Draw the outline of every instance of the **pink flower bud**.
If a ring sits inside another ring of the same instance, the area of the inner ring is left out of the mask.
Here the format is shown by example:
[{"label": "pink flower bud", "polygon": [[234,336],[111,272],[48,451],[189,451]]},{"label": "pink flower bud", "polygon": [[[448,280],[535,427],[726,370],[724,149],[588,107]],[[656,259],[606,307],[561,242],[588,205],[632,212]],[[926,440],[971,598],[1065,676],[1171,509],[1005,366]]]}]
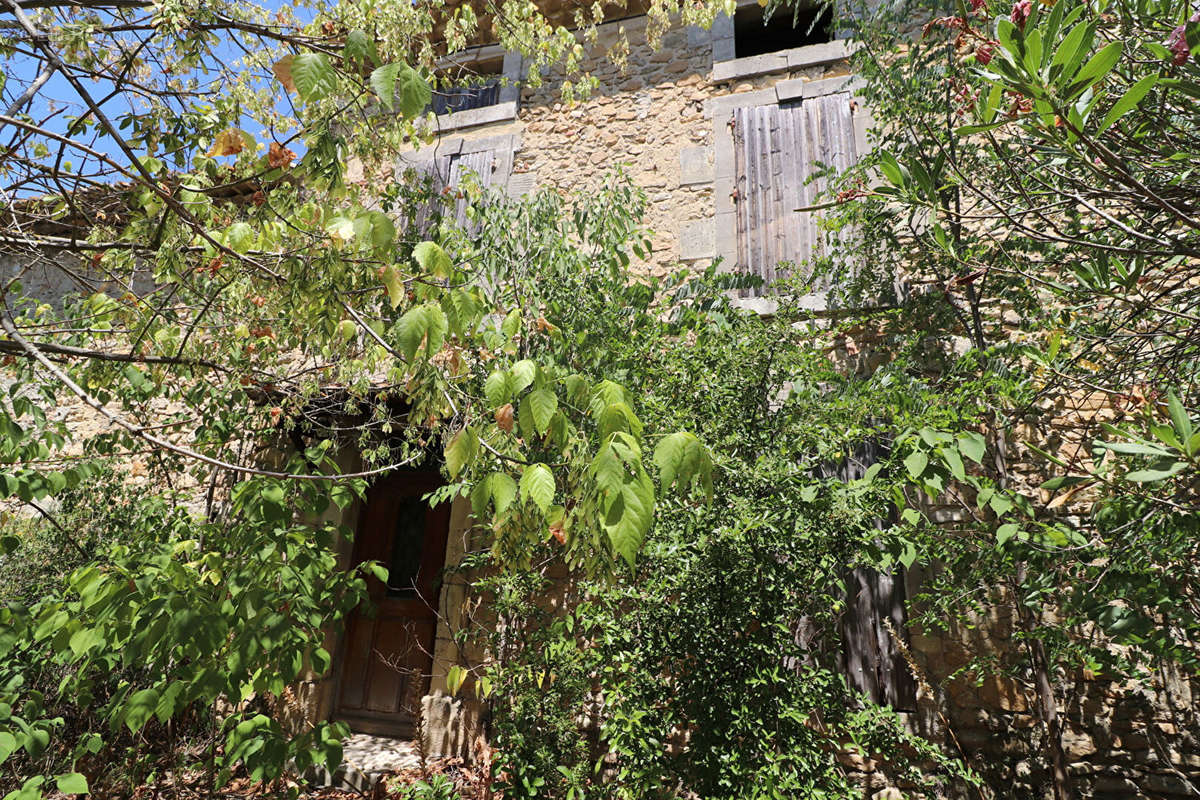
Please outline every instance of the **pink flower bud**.
[{"label": "pink flower bud", "polygon": [[1032,0],[1017,0],[1012,7],[1011,17],[1011,21],[1020,28],[1024,28],[1026,22],[1032,14]]},{"label": "pink flower bud", "polygon": [[993,40],[979,45],[976,49],[975,54],[976,62],[983,66],[987,66],[993,58],[995,47],[998,43]]},{"label": "pink flower bud", "polygon": [[1174,66],[1180,66],[1184,64],[1188,61],[1190,54],[1190,50],[1187,44],[1183,25],[1179,25],[1173,30],[1165,43],[1173,56],[1171,62]]}]

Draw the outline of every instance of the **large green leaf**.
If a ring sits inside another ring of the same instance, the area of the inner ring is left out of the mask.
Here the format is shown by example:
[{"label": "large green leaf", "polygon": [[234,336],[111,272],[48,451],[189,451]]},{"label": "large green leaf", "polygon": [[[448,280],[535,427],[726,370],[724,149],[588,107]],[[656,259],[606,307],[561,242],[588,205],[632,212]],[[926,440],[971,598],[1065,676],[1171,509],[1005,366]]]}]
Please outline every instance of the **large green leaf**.
[{"label": "large green leaf", "polygon": [[155,712],[159,699],[159,695],[156,689],[151,688],[136,692],[125,701],[123,719],[130,732],[137,734]]},{"label": "large green leaf", "polygon": [[1066,91],[1068,99],[1072,98],[1080,92],[1104,78],[1116,65],[1123,51],[1123,42],[1119,40],[1110,43],[1092,56],[1084,66],[1070,80],[1070,84]]},{"label": "large green leaf", "polygon": [[56,783],[58,790],[64,794],[72,795],[85,794],[89,793],[89,787],[85,776],[77,772],[72,772],[57,776]]},{"label": "large green leaf", "polygon": [[654,498],[653,484],[643,470],[638,470],[631,481],[624,484],[619,494],[608,507],[603,524],[615,552],[623,558],[632,569],[637,555],[653,520]]},{"label": "large green leaf", "polygon": [[538,389],[531,393],[528,398],[533,424],[538,434],[543,435],[548,431],[550,423],[558,408],[558,401],[556,395],[548,389]]},{"label": "large green leaf", "polygon": [[418,244],[413,251],[413,258],[424,271],[436,277],[445,278],[450,277],[453,271],[453,263],[448,254],[437,243],[430,241],[425,241]]},{"label": "large green leaf", "polygon": [[300,97],[306,101],[321,100],[332,94],[336,89],[337,84],[336,75],[326,55],[318,53],[307,52],[295,55],[291,62],[290,69],[291,78]]},{"label": "large green leaf", "polygon": [[517,496],[518,485],[511,476],[503,472],[496,472],[488,477],[489,489],[497,513],[502,514],[510,507]]},{"label": "large green leaf", "polygon": [[526,501],[532,500],[543,513],[547,512],[554,500],[555,488],[555,480],[552,472],[548,466],[539,463],[530,465],[525,469],[520,481],[520,491],[522,499]]},{"label": "large green leaf", "polygon": [[1097,129],[1097,133],[1101,133],[1106,130],[1138,104],[1158,81],[1158,75],[1148,75],[1139,80],[1124,93],[1110,109]]},{"label": "large green leaf", "polygon": [[401,114],[409,118],[416,117],[427,107],[433,97],[430,86],[415,70],[400,61],[376,68],[368,80],[386,109],[392,110],[397,107]]},{"label": "large green leaf", "polygon": [[510,402],[512,395],[512,388],[508,373],[504,370],[497,369],[490,374],[484,383],[484,394],[491,408],[495,408]]}]

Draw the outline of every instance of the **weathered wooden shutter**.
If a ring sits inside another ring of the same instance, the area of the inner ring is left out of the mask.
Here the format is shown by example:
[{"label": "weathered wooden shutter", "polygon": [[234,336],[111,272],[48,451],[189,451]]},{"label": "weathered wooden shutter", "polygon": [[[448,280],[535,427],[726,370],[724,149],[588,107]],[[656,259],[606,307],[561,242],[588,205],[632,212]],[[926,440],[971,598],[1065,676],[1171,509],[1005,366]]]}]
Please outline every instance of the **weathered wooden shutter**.
[{"label": "weathered wooden shutter", "polygon": [[[464,153],[457,153],[438,156],[412,164],[419,180],[430,179],[434,197],[415,211],[413,218],[417,230],[424,234],[430,230],[433,218],[440,208],[442,214],[450,214],[450,199],[441,197],[445,188],[455,189],[460,185],[464,176],[469,172],[475,173],[481,185],[486,188],[492,185],[497,165],[497,157],[493,149]],[[466,225],[466,199],[457,198],[452,201],[454,219],[458,225]]]},{"label": "weathered wooden shutter", "polygon": [[[903,568],[897,566],[888,572],[862,567],[848,570],[845,576],[847,600],[841,627],[842,651],[842,668],[849,684],[879,703],[900,710],[913,710],[916,706],[916,687],[915,680],[897,645],[895,637],[907,642],[907,634],[904,604],[906,597]],[[862,478],[870,466],[886,454],[886,445],[868,441],[842,463],[822,470],[825,475],[848,481]],[[883,520],[876,522],[882,528]]]},{"label": "weathered wooden shutter", "polygon": [[760,276],[767,283],[787,276],[789,271],[781,262],[801,265],[825,252],[825,243],[814,212],[799,212],[795,209],[813,204],[829,183],[824,177],[809,181],[824,165],[843,170],[853,165],[858,158],[850,92],[839,92],[804,99],[801,103],[740,108],[734,111],[738,269]]}]

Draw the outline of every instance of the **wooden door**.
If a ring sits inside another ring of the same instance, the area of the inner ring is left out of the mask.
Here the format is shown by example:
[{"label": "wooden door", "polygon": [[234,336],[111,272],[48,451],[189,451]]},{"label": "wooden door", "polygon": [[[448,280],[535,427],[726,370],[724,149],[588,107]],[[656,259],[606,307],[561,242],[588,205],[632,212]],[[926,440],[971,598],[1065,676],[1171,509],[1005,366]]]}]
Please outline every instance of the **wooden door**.
[{"label": "wooden door", "polygon": [[444,563],[450,511],[448,502],[431,509],[422,497],[442,483],[434,471],[411,471],[394,474],[374,485],[369,491],[354,545],[354,564],[377,560],[389,569],[387,584],[372,575],[367,578],[370,600],[350,614],[342,648],[336,716],[350,723],[354,730],[383,735],[413,736],[421,699],[428,687],[437,621],[438,577]]}]

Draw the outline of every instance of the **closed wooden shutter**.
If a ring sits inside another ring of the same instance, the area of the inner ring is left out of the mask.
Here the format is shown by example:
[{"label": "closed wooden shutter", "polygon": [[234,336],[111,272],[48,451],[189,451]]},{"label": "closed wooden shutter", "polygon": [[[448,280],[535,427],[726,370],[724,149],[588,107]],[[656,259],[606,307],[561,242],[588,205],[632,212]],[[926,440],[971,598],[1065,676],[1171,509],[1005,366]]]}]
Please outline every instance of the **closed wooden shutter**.
[{"label": "closed wooden shutter", "polygon": [[[849,685],[870,697],[877,703],[899,710],[914,710],[916,706],[916,681],[897,644],[896,637],[907,643],[904,570],[897,566],[888,571],[860,567],[847,571],[845,577],[846,607],[841,624],[841,665]],[[876,442],[866,442],[841,464],[829,465],[820,471],[827,477],[832,476],[846,482],[863,478],[867,469],[886,455],[887,445]],[[882,528],[883,519],[875,523]]]},{"label": "closed wooden shutter", "polygon": [[433,195],[432,199],[415,210],[413,217],[416,229],[424,235],[431,229],[435,215],[453,214],[456,225],[466,225],[467,200],[442,194],[446,188],[455,189],[460,186],[466,173],[474,173],[483,187],[490,187],[495,181],[497,162],[496,151],[489,149],[472,152],[448,154],[424,160],[411,165],[415,169],[417,181],[430,180]]},{"label": "closed wooden shutter", "polygon": [[789,265],[801,265],[825,253],[825,243],[814,212],[799,212],[795,209],[813,204],[827,187],[826,178],[808,179],[821,171],[822,164],[844,171],[855,163],[858,157],[850,92],[840,92],[804,99],[801,103],[740,108],[733,111],[736,181],[736,207],[738,246],[738,269],[757,275],[768,283],[790,275]]}]

